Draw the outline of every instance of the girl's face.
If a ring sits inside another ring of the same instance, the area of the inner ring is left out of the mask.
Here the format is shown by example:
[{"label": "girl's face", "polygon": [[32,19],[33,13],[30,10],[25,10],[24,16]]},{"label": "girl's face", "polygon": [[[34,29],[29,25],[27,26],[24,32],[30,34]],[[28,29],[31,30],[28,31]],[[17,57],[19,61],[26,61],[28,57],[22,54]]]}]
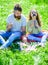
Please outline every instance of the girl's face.
[{"label": "girl's face", "polygon": [[37,17],[37,12],[35,11],[31,11],[31,15],[32,19]]}]

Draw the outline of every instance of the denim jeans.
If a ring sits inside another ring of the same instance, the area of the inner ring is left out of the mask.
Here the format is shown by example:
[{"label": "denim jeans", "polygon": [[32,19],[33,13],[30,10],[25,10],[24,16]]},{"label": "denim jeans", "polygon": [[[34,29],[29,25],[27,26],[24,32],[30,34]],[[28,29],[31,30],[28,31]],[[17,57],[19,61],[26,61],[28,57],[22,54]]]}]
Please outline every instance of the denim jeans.
[{"label": "denim jeans", "polygon": [[[29,39],[27,40],[35,40],[33,41],[44,43],[46,41],[47,35],[47,34],[41,32],[37,34],[29,34],[27,38]],[[39,38],[40,37],[42,38]]]},{"label": "denim jeans", "polygon": [[[14,32],[7,32],[0,34],[0,43],[2,43],[1,49],[2,48],[6,48],[10,45],[11,45],[14,40],[18,39],[22,36],[22,32],[18,31]],[[4,38],[8,38],[6,42],[4,39]]]}]

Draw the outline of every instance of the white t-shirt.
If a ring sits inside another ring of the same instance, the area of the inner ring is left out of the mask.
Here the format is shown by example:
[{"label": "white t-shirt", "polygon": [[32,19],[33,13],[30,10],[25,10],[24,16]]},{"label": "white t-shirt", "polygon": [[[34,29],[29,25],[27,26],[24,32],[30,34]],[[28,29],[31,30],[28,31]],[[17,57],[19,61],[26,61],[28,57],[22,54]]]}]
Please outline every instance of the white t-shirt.
[{"label": "white t-shirt", "polygon": [[19,20],[15,19],[14,14],[10,14],[7,19],[6,22],[7,20],[7,25],[11,23],[13,24],[12,29],[10,30],[15,31],[21,31],[21,27],[24,26],[26,26],[26,20],[25,16],[21,14],[21,19]]}]

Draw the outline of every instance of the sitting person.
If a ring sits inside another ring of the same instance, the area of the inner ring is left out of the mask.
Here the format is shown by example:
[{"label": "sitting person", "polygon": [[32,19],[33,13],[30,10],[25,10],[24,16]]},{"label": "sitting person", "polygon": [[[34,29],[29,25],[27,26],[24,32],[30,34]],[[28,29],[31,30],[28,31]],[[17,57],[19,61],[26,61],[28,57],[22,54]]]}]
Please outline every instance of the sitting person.
[{"label": "sitting person", "polygon": [[[29,15],[29,19],[27,23],[27,32],[26,37],[28,38],[23,37],[23,41],[26,42],[27,40],[27,39],[32,41],[33,39],[35,42],[39,42],[40,43],[39,46],[40,44],[43,48],[45,44],[44,45],[45,41],[46,43],[47,33],[46,34],[42,32],[41,28],[41,24],[38,12],[35,10],[31,10]],[[38,38],[41,37],[43,38]]]},{"label": "sitting person", "polygon": [[[26,19],[24,15],[22,15],[22,9],[20,5],[18,4],[16,4],[14,8],[14,13],[12,13],[12,14],[8,16],[7,21],[7,31],[1,34],[0,35],[0,43],[4,44],[0,47],[0,49],[7,48],[10,44],[11,46],[12,42],[16,39],[19,39],[21,36],[25,34],[26,28]],[[5,38],[7,39],[6,43],[4,39]]]}]

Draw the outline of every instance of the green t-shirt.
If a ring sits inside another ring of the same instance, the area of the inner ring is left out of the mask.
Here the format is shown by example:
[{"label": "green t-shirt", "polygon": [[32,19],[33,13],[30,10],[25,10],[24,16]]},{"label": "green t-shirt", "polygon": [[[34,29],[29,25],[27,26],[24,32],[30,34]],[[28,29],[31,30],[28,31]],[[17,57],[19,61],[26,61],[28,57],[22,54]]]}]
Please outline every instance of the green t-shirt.
[{"label": "green t-shirt", "polygon": [[[38,24],[37,20],[36,19],[35,24],[38,25],[38,28],[35,27],[34,22],[34,21],[31,20],[27,22],[27,32],[31,32],[33,34],[39,34],[37,33],[41,32],[41,28]],[[33,26],[32,27],[32,25],[33,25]]]}]

